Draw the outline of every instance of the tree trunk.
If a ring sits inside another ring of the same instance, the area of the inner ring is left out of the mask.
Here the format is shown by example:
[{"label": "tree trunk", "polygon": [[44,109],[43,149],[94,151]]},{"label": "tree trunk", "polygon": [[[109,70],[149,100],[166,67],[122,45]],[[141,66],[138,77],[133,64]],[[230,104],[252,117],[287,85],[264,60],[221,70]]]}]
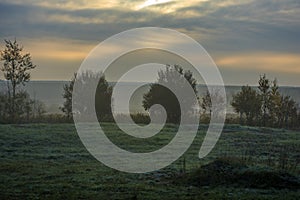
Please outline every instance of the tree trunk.
[{"label": "tree trunk", "polygon": [[15,116],[16,116],[15,113],[15,107],[16,93],[16,85],[15,81],[13,81],[12,86],[12,91],[13,89],[12,94],[13,92],[12,97],[12,110],[11,115],[12,121],[14,124],[16,119]]},{"label": "tree trunk", "polygon": [[16,117],[15,110],[16,94],[16,84],[15,69],[15,62],[13,59],[12,64],[12,71],[13,77],[11,81],[12,83],[12,103],[11,101],[12,105],[11,104],[12,108],[10,115],[11,113],[11,117],[12,123],[15,123],[15,115]]},{"label": "tree trunk", "polygon": [[241,111],[240,114],[239,120],[241,125],[243,125],[243,116],[242,118],[243,114]]}]

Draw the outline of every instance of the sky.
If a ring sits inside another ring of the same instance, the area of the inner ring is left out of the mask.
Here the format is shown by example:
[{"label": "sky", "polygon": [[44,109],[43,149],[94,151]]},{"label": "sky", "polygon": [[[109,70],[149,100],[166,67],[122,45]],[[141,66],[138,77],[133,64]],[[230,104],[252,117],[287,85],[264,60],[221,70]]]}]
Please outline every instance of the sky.
[{"label": "sky", "polygon": [[[84,59],[94,47],[104,40],[115,34],[134,28],[147,27],[158,27],[174,29],[188,35],[200,43],[215,61],[223,77],[225,84],[230,85],[256,85],[260,74],[266,74],[271,79],[277,78],[280,85],[300,86],[300,0],[294,0],[174,0],[149,0],[145,1],[137,0],[53,0],[49,1],[33,0],[0,0],[0,30],[1,50],[5,49],[3,39],[15,39],[24,46],[24,51],[30,52],[34,63],[38,66],[32,73],[32,80],[70,80]],[[0,78],[4,78],[1,73]],[[146,78],[145,74],[140,74]]]}]

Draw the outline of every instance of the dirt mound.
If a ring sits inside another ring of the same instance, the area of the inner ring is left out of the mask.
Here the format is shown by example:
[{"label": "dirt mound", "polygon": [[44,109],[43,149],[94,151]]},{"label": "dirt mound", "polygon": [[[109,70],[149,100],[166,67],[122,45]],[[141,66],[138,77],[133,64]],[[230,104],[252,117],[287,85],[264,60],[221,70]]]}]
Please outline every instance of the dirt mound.
[{"label": "dirt mound", "polygon": [[285,172],[271,171],[265,171],[267,170],[261,171],[254,171],[248,170],[238,175],[239,176],[239,181],[237,182],[247,187],[258,188],[266,188],[287,189],[300,189],[300,183],[299,178],[296,177],[289,174]]},{"label": "dirt mound", "polygon": [[250,168],[238,160],[233,160],[219,159],[201,167],[195,171],[191,173],[182,176],[175,181],[175,183],[182,183],[195,186],[207,186],[228,185],[232,185],[242,187],[256,188],[260,188],[265,189],[265,188],[288,189],[300,189],[300,182],[299,178],[288,173],[284,172],[277,171],[273,171],[269,169],[254,169]]}]

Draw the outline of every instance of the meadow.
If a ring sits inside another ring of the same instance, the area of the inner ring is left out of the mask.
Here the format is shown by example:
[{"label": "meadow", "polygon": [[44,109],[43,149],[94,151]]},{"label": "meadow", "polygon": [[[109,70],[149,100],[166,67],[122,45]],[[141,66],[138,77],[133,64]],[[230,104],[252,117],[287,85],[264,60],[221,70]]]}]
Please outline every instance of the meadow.
[{"label": "meadow", "polygon": [[[192,145],[182,157],[167,167],[158,171],[142,174],[131,174],[120,172],[105,166],[89,154],[79,139],[73,124],[26,124],[24,125],[0,125],[0,199],[205,199],[300,199],[300,132],[291,130],[249,127],[237,125],[227,125],[224,129],[220,139],[211,153],[206,158],[199,160],[198,154],[207,126],[202,124]],[[114,143],[123,148],[135,152],[148,152],[159,148],[168,143],[173,137],[177,127],[171,124],[166,125],[160,133],[144,141],[132,138],[124,134],[113,123],[103,123],[102,125],[107,135]]]}]

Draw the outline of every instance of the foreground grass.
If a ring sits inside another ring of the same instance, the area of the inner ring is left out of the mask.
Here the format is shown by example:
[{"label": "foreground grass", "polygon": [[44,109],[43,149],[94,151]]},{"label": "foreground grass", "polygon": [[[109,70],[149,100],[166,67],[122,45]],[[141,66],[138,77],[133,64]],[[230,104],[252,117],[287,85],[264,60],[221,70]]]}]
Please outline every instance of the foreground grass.
[{"label": "foreground grass", "polygon": [[[116,171],[105,166],[92,157],[84,147],[76,133],[75,127],[70,124],[33,124],[31,125],[0,125],[0,199],[100,199],[234,199],[300,199],[300,189],[274,188],[257,188],[226,184],[199,186],[187,183],[182,184],[174,181],[184,170],[188,174],[192,174],[202,166],[213,161],[219,157],[236,158],[242,161],[255,171],[267,168],[274,171],[283,170],[299,178],[300,132],[271,129],[264,129],[235,126],[227,126],[213,151],[203,160],[198,159],[198,152],[207,127],[202,126],[193,144],[183,157],[166,168],[155,172],[144,174],[129,174]],[[103,124],[104,128],[110,139],[121,147],[134,152],[147,152],[157,149],[166,144],[173,138],[176,126],[168,125],[160,134],[144,141],[126,136],[112,124]],[[183,167],[185,160],[185,170]]]}]

